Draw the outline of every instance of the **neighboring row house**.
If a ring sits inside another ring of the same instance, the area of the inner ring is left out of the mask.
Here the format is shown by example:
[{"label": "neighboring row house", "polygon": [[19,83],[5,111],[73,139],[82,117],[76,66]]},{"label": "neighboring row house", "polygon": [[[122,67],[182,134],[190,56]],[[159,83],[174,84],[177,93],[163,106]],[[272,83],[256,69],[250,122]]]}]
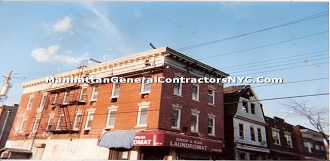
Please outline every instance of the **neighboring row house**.
[{"label": "neighboring row house", "polygon": [[[323,159],[325,155],[321,140],[317,133],[300,126],[293,127],[282,119],[265,117],[263,107],[251,86],[233,86],[224,88],[222,83],[177,82],[158,83],[142,82],[138,83],[126,82],[109,83],[94,81],[88,83],[79,81],[70,84],[61,82],[57,78],[69,79],[73,77],[83,79],[94,77],[103,80],[108,80],[119,77],[126,80],[147,79],[160,79],[166,82],[166,78],[172,78],[176,80],[183,78],[195,79],[202,78],[223,78],[229,75],[167,47],[163,47],[119,59],[88,66],[85,61],[75,70],[57,74],[52,77],[35,80],[23,83],[23,93],[19,108],[8,140],[6,144],[7,149],[0,150],[5,151],[7,156],[12,154],[19,158],[20,151],[25,155],[31,155],[31,159],[45,159],[49,160],[68,159],[83,159],[144,160],[154,159],[159,160],[237,159],[243,160],[284,159],[312,159],[311,157]],[[45,83],[46,81],[54,81],[59,83]]]},{"label": "neighboring row house", "polygon": [[[23,83],[23,93],[19,109],[7,147],[27,149],[33,152],[32,159],[135,159],[223,159],[224,134],[223,109],[223,84],[219,83],[152,83],[89,83],[57,84],[45,83],[46,78]],[[228,74],[204,64],[169,48],[164,47],[115,60],[87,67],[83,62],[79,69],[54,75],[58,78],[68,78],[72,77],[81,78],[91,77],[106,78],[120,77],[125,78],[178,78],[182,77],[189,78],[225,78]],[[52,77],[47,80],[52,81]]]},{"label": "neighboring row house", "polygon": [[227,159],[244,160],[263,160],[268,159],[267,157],[270,151],[267,147],[266,126],[262,104],[261,105],[258,98],[251,86],[232,86],[224,89],[225,97],[224,95],[225,103],[225,137],[226,153]]}]

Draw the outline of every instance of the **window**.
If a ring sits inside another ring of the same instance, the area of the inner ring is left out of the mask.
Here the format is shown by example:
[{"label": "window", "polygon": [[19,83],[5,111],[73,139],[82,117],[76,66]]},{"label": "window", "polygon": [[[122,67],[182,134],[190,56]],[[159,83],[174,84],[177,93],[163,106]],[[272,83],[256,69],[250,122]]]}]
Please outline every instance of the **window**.
[{"label": "window", "polygon": [[243,112],[248,113],[248,109],[247,102],[246,101],[242,101],[242,108]]},{"label": "window", "polygon": [[116,109],[110,109],[108,112],[108,117],[106,127],[109,128],[113,128],[115,124],[116,115],[117,111]]},{"label": "window", "polygon": [[66,91],[68,92],[65,92],[63,100],[63,104],[67,104],[69,100],[70,91]]},{"label": "window", "polygon": [[139,106],[138,116],[137,125],[138,126],[147,126],[148,116],[148,108],[150,107],[146,106]]},{"label": "window", "polygon": [[286,140],[286,146],[292,147],[292,143],[291,134],[287,133],[285,133],[284,136]]},{"label": "window", "polygon": [[316,151],[320,151],[320,145],[315,145],[315,149]]},{"label": "window", "polygon": [[27,119],[23,119],[20,126],[19,131],[19,132],[23,132],[25,130],[27,123]]},{"label": "window", "polygon": [[85,129],[88,130],[90,130],[91,129],[94,116],[94,112],[88,112],[88,113],[86,121]]},{"label": "window", "polygon": [[40,118],[36,118],[32,129],[32,132],[36,132],[40,123]]},{"label": "window", "polygon": [[46,131],[48,131],[52,130],[53,123],[54,117],[55,116],[50,116],[48,120],[47,127],[46,126]]},{"label": "window", "polygon": [[62,130],[63,123],[65,116],[64,115],[60,115],[58,119],[57,126],[56,125],[56,130]]},{"label": "window", "polygon": [[58,94],[57,92],[54,96],[53,104],[59,103],[58,102],[59,92]]},{"label": "window", "polygon": [[208,118],[208,134],[211,135],[215,135],[215,118]]},{"label": "window", "polygon": [[322,145],[320,146],[322,151],[325,151],[324,145],[323,147]]},{"label": "window", "polygon": [[42,99],[41,99],[39,108],[45,107],[44,106],[46,102],[47,94],[43,94],[42,97]]},{"label": "window", "polygon": [[177,129],[180,128],[180,124],[181,110],[179,109],[173,109],[172,114],[172,126],[170,127],[175,128]]},{"label": "window", "polygon": [[199,101],[199,85],[197,84],[193,84],[192,89],[192,99],[198,101]]},{"label": "window", "polygon": [[143,80],[142,83],[141,90],[141,94],[143,94],[150,93],[151,91],[151,86],[152,80],[151,76],[144,76],[142,80]]},{"label": "window", "polygon": [[304,151],[309,152],[309,142],[304,142]]},{"label": "window", "polygon": [[208,102],[209,105],[214,105],[215,103],[215,94],[214,90],[210,90],[209,88],[208,93],[208,99],[209,97]]},{"label": "window", "polygon": [[75,117],[74,124],[73,123],[73,128],[74,130],[78,130],[79,129],[82,116],[82,114],[81,113],[77,113]]},{"label": "window", "polygon": [[99,85],[94,85],[93,88],[91,99],[93,101],[97,100],[97,98],[99,94]]},{"label": "window", "polygon": [[85,102],[87,99],[87,87],[83,87],[81,91],[80,97],[80,101],[83,102]]},{"label": "window", "polygon": [[173,80],[175,80],[174,87],[174,95],[178,95],[181,96],[182,94],[182,83],[178,77],[177,77]]},{"label": "window", "polygon": [[312,153],[314,152],[314,145],[313,144],[309,142],[309,148],[310,146],[309,152]]},{"label": "window", "polygon": [[28,110],[32,108],[32,106],[34,98],[33,96],[30,96],[27,106],[26,110],[27,109]]},{"label": "window", "polygon": [[257,128],[258,138],[258,142],[261,142],[262,140],[262,136],[261,129],[259,128]]},{"label": "window", "polygon": [[251,126],[250,128],[250,132],[251,140],[254,141],[255,141],[255,136],[254,127]]},{"label": "window", "polygon": [[279,130],[275,129],[277,130],[274,130],[272,131],[273,143],[276,144],[280,145],[280,137]]},{"label": "window", "polygon": [[255,104],[251,103],[250,106],[251,104],[251,113],[254,114],[255,114]]},{"label": "window", "polygon": [[114,83],[113,85],[111,98],[115,98],[119,97],[120,91],[120,84],[118,83]]},{"label": "window", "polygon": [[244,125],[240,123],[239,126],[239,135],[240,139],[244,139]]},{"label": "window", "polygon": [[193,113],[191,117],[191,131],[194,132],[198,132],[198,121],[199,123],[198,117],[199,115],[195,113]]}]

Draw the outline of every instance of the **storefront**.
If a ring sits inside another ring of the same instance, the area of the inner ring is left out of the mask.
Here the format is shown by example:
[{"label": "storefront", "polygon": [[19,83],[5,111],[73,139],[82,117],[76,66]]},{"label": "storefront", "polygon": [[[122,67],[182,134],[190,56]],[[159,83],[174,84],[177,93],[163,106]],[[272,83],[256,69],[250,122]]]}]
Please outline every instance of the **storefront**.
[{"label": "storefront", "polygon": [[[149,160],[153,159],[158,160],[162,160],[197,159],[201,159],[205,160],[210,159],[222,159],[222,152],[223,144],[221,140],[215,140],[198,137],[189,136],[182,134],[172,132],[162,131],[127,131],[127,133],[123,131],[121,133],[122,136],[119,136],[117,132],[112,132],[113,134],[102,135],[104,136],[100,138],[99,146],[108,147],[112,153],[117,150],[124,151],[123,148],[129,151],[124,156],[129,156],[127,159],[138,159]],[[126,158],[118,158],[118,157],[114,159],[126,159]],[[109,157],[109,159],[113,159],[113,157]],[[122,145],[117,144],[122,142]]]}]

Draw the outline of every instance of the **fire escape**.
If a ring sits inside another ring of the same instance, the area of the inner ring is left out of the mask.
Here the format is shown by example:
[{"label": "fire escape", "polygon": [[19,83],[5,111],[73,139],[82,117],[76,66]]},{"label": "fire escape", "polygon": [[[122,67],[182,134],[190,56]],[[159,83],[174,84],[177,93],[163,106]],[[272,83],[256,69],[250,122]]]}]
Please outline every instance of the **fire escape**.
[{"label": "fire escape", "polygon": [[[54,99],[53,99],[51,104],[52,110],[56,110],[57,112],[56,117],[57,115],[58,119],[56,123],[55,120],[48,121],[51,123],[47,123],[47,127],[46,130],[47,132],[58,133],[79,133],[79,132],[81,125],[82,118],[80,118],[78,125],[79,129],[73,129],[75,118],[76,115],[70,116],[70,112],[72,113],[77,111],[78,107],[82,105],[84,108],[86,104],[87,96],[85,95],[80,95],[82,91],[81,83],[77,82],[73,86],[69,86],[64,88],[54,89],[50,89],[50,93],[55,95]],[[87,60],[83,60],[78,68],[79,69],[77,77],[78,79],[83,78],[87,76],[87,73],[84,73],[84,68],[88,67],[87,66],[88,61]],[[60,93],[64,94],[63,99],[58,98],[60,94]],[[74,108],[74,111],[71,109]]]}]

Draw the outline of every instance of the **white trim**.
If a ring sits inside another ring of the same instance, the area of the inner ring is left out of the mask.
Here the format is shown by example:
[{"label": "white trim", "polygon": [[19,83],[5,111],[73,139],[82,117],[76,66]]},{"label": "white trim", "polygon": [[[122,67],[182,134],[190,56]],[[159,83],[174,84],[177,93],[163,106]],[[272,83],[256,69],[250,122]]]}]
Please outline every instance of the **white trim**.
[{"label": "white trim", "polygon": [[[87,101],[87,91],[88,87],[82,87],[80,94],[79,101],[83,102]],[[85,96],[85,97],[83,100],[83,96]],[[85,93],[84,91],[85,89]]]},{"label": "white trim", "polygon": [[[58,120],[56,126],[56,130],[61,130],[62,128],[62,126],[63,120],[65,116],[66,115],[62,114],[60,116],[59,114]],[[63,118],[63,119],[62,120],[62,118]]]},{"label": "white trim", "polygon": [[[215,90],[209,88],[208,91],[208,105],[216,106],[215,105]],[[213,99],[211,104],[209,101],[210,96],[212,96],[212,100]],[[209,93],[209,91],[212,91],[212,94]]]},{"label": "white trim", "polygon": [[[33,129],[32,127],[32,132],[36,132],[40,124],[41,118],[36,118],[34,122]],[[38,122],[38,120],[39,120],[39,121]]]},{"label": "white trim", "polygon": [[[197,101],[199,101],[199,95],[200,93],[199,84],[192,84],[192,100]],[[196,94],[196,98],[194,98],[194,93],[193,89],[195,85],[197,88]]]},{"label": "white trim", "polygon": [[58,100],[60,93],[58,92],[56,93],[55,93],[53,102],[54,104],[58,102]]},{"label": "white trim", "polygon": [[[147,81],[145,82],[144,83],[145,78],[151,78],[152,80],[152,76],[148,77],[150,76],[147,77],[143,76],[141,84],[141,89],[140,94],[146,94],[151,92],[151,87],[152,83]],[[146,85],[150,85],[150,90],[149,91],[145,91],[144,88]]]},{"label": "white trim", "polygon": [[[191,114],[191,118],[192,116],[196,116],[196,129],[192,129],[191,125],[190,127],[190,131],[193,132],[197,132],[198,134],[199,126],[198,128],[199,124],[199,113],[192,112]],[[192,122],[191,123],[192,125]]]},{"label": "white trim", "polygon": [[34,95],[30,95],[26,109],[26,110],[30,110],[32,107],[34,99]]},{"label": "white trim", "polygon": [[[48,128],[50,125],[53,126],[54,118],[55,118],[54,115],[50,115],[48,120],[46,129],[47,131],[51,130],[52,126],[49,130]],[[52,121],[52,122],[49,121],[53,120]]]},{"label": "white trim", "polygon": [[[86,127],[88,126],[88,122],[91,120],[92,121],[91,125],[93,123],[94,119],[94,116],[95,112],[93,111],[89,111],[86,118],[85,129],[86,130],[91,130],[92,125],[90,127]],[[92,116],[92,120],[91,118]]]},{"label": "white trim", "polygon": [[113,118],[112,118],[114,121],[114,125],[110,126],[109,127],[110,119],[111,112],[115,112],[115,115],[117,115],[117,108],[111,108],[113,109],[109,109],[108,112],[106,124],[106,129],[110,129],[114,128],[115,122],[117,116],[116,116]]},{"label": "white trim", "polygon": [[[177,124],[177,126],[172,126],[171,124],[171,128],[174,129],[180,129],[181,115],[181,109],[179,108],[174,108],[174,106],[172,110],[171,121],[174,121],[172,120],[173,118],[173,113],[174,111],[178,111]],[[172,125],[172,122],[171,123]]]},{"label": "white trim", "polygon": [[[174,83],[173,95],[182,96],[182,91],[183,85],[182,87],[182,82],[181,81],[178,83]],[[176,86],[174,85],[179,84],[178,93],[176,93]],[[179,77],[176,77],[173,79],[177,78],[181,78]]]},{"label": "white trim", "polygon": [[[144,106],[139,106],[138,113],[137,121],[136,126],[137,127],[146,127],[148,123],[148,118],[149,110],[149,106],[143,105]],[[147,108],[147,115],[143,117],[147,117],[145,118],[147,119],[145,124],[140,124],[141,114],[141,110],[143,107],[144,109]]]},{"label": "white trim", "polygon": [[40,103],[39,108],[43,108],[46,103],[47,93],[43,94],[42,93],[42,97]]},{"label": "white trim", "polygon": [[[216,129],[215,121],[215,117],[208,117],[208,123],[209,123],[209,119],[212,119],[213,124],[212,131],[210,134],[208,131],[208,135],[213,136],[215,136],[215,127]],[[208,125],[209,128],[209,124]]]},{"label": "white trim", "polygon": [[[93,88],[90,101],[96,101],[99,95],[99,88],[100,90],[99,86],[101,85],[97,84],[93,86]],[[97,89],[97,92],[94,91]],[[96,97],[96,98],[93,97],[97,96]]]},{"label": "white trim", "polygon": [[[27,119],[25,118],[23,119],[22,119],[20,127],[18,132],[20,133],[24,132],[25,129],[27,125]],[[25,121],[25,126],[24,124]],[[24,125],[24,129],[23,127]]]},{"label": "white trim", "polygon": [[150,102],[142,101],[144,102],[138,103],[138,106],[149,106],[150,104]]},{"label": "white trim", "polygon": [[64,94],[64,95],[62,103],[64,104],[68,104],[69,101],[70,91],[66,91]]},{"label": "white trim", "polygon": [[[113,83],[111,95],[111,98],[118,98],[120,94],[120,88],[121,84],[119,83]],[[119,87],[116,91],[118,94],[119,95],[113,95],[115,94],[115,88],[118,84]]]},{"label": "white trim", "polygon": [[[75,116],[75,118],[74,123],[72,129],[75,130],[79,130],[80,124],[82,120],[82,113],[81,112],[77,112]],[[77,122],[78,116],[80,116],[80,120],[78,121]]]}]

